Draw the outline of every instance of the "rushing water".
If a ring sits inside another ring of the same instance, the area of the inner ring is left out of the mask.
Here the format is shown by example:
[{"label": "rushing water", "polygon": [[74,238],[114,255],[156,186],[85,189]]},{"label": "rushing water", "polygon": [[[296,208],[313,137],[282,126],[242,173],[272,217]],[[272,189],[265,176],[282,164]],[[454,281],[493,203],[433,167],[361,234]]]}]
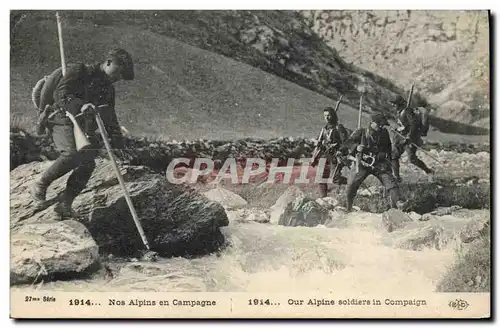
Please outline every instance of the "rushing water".
[{"label": "rushing water", "polygon": [[66,291],[158,291],[166,292],[185,291],[279,292],[304,291],[373,293],[394,290],[405,292],[431,292],[456,256],[453,245],[441,250],[429,249],[422,251],[411,251],[385,246],[388,234],[380,225],[380,215],[360,212],[354,213],[346,228],[306,227],[287,227],[250,222],[240,223],[233,221],[223,231],[232,245],[220,253],[192,259],[178,258],[162,259],[155,263],[133,262],[108,264],[114,271],[113,279],[97,273],[92,279],[42,283],[34,286],[16,286],[12,289],[32,289]]}]

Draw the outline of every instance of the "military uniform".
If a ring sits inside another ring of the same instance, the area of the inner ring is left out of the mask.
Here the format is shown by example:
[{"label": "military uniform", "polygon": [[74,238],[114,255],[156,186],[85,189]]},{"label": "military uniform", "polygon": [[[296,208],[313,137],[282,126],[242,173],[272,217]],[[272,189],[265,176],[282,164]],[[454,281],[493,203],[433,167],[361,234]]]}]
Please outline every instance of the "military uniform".
[{"label": "military uniform", "polygon": [[417,115],[413,109],[404,109],[399,116],[399,121],[401,126],[400,133],[407,138],[405,139],[396,134],[393,141],[392,156],[392,167],[393,173],[396,179],[400,180],[400,166],[399,159],[406,150],[409,160],[409,162],[423,170],[428,174],[433,173],[433,170],[427,167],[425,163],[418,158],[416,154],[417,148],[415,145],[420,146],[424,145],[421,137],[427,134],[426,128],[423,124],[421,118]]},{"label": "military uniform", "polygon": [[[326,160],[325,166],[322,175],[323,178],[328,179],[330,176],[332,170],[336,170],[333,174],[333,183],[340,184],[346,184],[346,178],[340,175],[345,164],[338,161],[335,155],[336,151],[340,148],[341,144],[345,141],[347,133],[346,129],[340,124],[335,124],[329,123],[323,127],[318,140],[323,143],[321,147],[327,148],[337,143],[337,145],[329,149],[328,153],[322,155]],[[320,183],[319,185],[320,197],[327,197],[327,183]]]},{"label": "military uniform", "polygon": [[[358,189],[362,183],[370,174],[375,176],[383,185],[389,193],[391,201],[391,207],[396,208],[400,197],[399,188],[397,183],[391,172],[391,141],[388,131],[382,127],[380,131],[376,131],[369,127],[356,130],[346,142],[344,151],[354,156],[359,152],[362,155],[368,155],[375,159],[373,167],[370,167],[360,164],[358,173],[356,170],[356,165],[353,165],[347,183],[347,211],[352,210],[352,205]],[[389,124],[383,115],[376,114],[372,117],[372,121],[378,123],[380,127]],[[363,147],[360,152],[360,145]]]},{"label": "military uniform", "polygon": [[[98,129],[94,115],[82,115],[77,119],[80,126],[88,136],[91,146],[77,152],[76,148],[72,123],[65,115],[64,111],[55,115],[49,123],[54,144],[60,155],[48,169],[42,174],[40,179],[30,189],[32,196],[39,201],[44,201],[46,190],[52,182],[73,170],[67,181],[66,189],[60,202],[56,207],[56,211],[65,216],[70,214],[72,202],[85,187],[95,168],[95,159],[99,152],[100,147],[96,130]],[[100,114],[110,138],[110,143],[114,149],[123,149],[123,140],[115,109],[115,89],[110,80],[102,70],[100,62],[92,65],[80,64],[69,66],[65,74],[58,83],[53,95],[54,101],[53,107],[63,109],[74,115],[78,114],[84,104],[92,103],[96,108],[100,105],[108,105]],[[111,52],[109,56],[114,59],[113,55],[117,55],[120,60],[129,62],[121,63],[126,68],[122,74],[123,79],[128,80],[133,79],[133,67],[130,55],[123,50],[119,49]]]}]

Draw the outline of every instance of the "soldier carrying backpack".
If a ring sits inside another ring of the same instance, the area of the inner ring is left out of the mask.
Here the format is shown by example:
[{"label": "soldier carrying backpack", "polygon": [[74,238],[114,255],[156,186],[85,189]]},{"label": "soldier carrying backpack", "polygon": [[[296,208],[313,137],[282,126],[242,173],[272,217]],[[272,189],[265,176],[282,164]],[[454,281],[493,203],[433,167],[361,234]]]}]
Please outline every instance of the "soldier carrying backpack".
[{"label": "soldier carrying backpack", "polygon": [[[64,76],[61,68],[39,81],[33,90],[32,99],[40,114],[38,122],[38,132],[50,131],[56,148],[61,154],[54,162],[28,190],[35,201],[44,202],[46,197],[46,192],[51,183],[73,170],[67,181],[67,185],[60,201],[55,208],[56,212],[62,218],[72,217],[71,205],[76,197],[85,187],[95,168],[95,159],[100,149],[96,132],[98,128],[94,117],[90,115],[80,117],[80,122],[92,146],[78,151],[75,140],[72,121],[65,115],[66,110],[74,116],[80,113],[90,113],[100,106],[108,106],[100,114],[110,136],[113,149],[123,149],[123,139],[115,110],[115,90],[113,84],[120,80],[134,80],[134,71],[132,59],[129,53],[122,49],[113,49],[107,56],[103,62],[87,65],[82,63],[69,66]],[[51,112],[55,113],[52,119],[48,119]]]},{"label": "soldier carrying backpack", "polygon": [[417,146],[422,146],[423,142],[422,137],[427,135],[429,127],[428,113],[427,109],[420,107],[414,108],[407,106],[403,97],[399,96],[392,103],[402,109],[399,112],[397,117],[399,126],[396,131],[406,138],[394,134],[392,160],[393,174],[397,181],[401,181],[400,172],[400,166],[399,159],[406,150],[408,156],[409,162],[423,170],[427,174],[432,174],[435,172],[416,156]]}]

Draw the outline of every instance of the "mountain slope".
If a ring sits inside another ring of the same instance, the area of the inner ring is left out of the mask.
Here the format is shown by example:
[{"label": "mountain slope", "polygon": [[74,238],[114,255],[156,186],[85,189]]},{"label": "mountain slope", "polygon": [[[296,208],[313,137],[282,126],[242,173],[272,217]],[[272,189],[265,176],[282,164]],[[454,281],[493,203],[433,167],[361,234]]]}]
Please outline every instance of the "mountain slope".
[{"label": "mountain slope", "polygon": [[[275,137],[286,135],[307,135],[316,136],[322,123],[322,110],[326,105],[335,105],[330,99],[255,68],[216,54],[193,47],[155,33],[131,27],[99,27],[99,37],[84,37],[95,33],[94,25],[88,23],[65,27],[65,41],[66,55],[69,62],[100,60],[107,50],[107,44],[118,45],[130,50],[136,59],[136,81],[117,83],[117,108],[120,121],[135,135],[158,135],[175,139],[208,138],[228,138],[252,136]],[[59,65],[56,29],[51,22],[44,21],[31,25],[26,24],[23,30],[23,42],[31,41],[14,60],[20,62],[38,58],[38,65],[16,65],[11,74],[11,106],[13,113],[26,114],[34,118],[35,111],[32,107],[30,97],[31,88],[38,79]],[[340,117],[348,126],[355,127],[357,113],[347,106],[342,106]],[[40,29],[46,36],[55,35],[41,43],[34,42],[39,38]],[[86,53],[86,49],[95,49],[95,53]]]},{"label": "mountain slope", "polygon": [[489,84],[489,19],[487,11],[463,11],[451,10],[447,11],[409,10],[392,11],[374,10],[350,11],[351,10],[333,11],[302,11],[302,13],[315,32],[330,46],[338,51],[340,55],[347,61],[393,80],[402,87],[415,83],[416,89],[420,91],[433,106],[438,107],[436,115],[442,118],[485,127],[489,126],[490,107]]},{"label": "mountain slope", "polygon": [[[111,47],[120,46],[130,50],[136,60],[137,80],[118,84],[118,102],[119,118],[133,134],[159,135],[172,138],[235,138],[248,136],[271,137],[286,135],[297,136],[316,136],[322,123],[322,108],[327,105],[333,105],[342,92],[346,105],[341,106],[341,120],[351,129],[358,123],[356,109],[359,101],[359,88],[365,87],[366,110],[394,111],[387,101],[402,91],[389,81],[347,64],[306,27],[297,13],[277,11],[262,12],[234,11],[162,11],[62,12],[64,27],[65,49],[68,62],[101,60],[104,53]],[[44,12],[12,13],[11,37],[11,109],[12,113],[34,114],[29,99],[31,88],[39,78],[59,65],[59,53],[54,12]],[[416,94],[414,99],[416,103],[426,102]]]}]

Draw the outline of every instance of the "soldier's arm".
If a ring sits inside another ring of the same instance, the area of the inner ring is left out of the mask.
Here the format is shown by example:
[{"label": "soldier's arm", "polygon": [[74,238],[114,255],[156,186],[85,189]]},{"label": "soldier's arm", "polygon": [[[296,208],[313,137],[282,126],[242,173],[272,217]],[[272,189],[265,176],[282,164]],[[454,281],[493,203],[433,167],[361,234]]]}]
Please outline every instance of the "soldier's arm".
[{"label": "soldier's arm", "polygon": [[406,109],[402,111],[399,117],[399,119],[401,123],[403,128],[405,128],[400,132],[403,134],[407,134],[410,132],[411,126],[411,122],[408,115],[407,110],[409,109]]},{"label": "soldier's arm", "polygon": [[409,130],[409,134],[408,135],[412,137],[417,136],[418,136],[419,132],[419,125],[417,121],[417,118],[413,118],[413,122],[412,120]]},{"label": "soldier's arm", "polygon": [[57,106],[62,108],[74,115],[77,115],[84,104],[85,72],[86,69],[84,64],[81,64],[73,66],[68,66],[64,76],[62,76],[54,92],[54,102]]},{"label": "soldier's arm", "polygon": [[343,143],[343,147],[342,148],[346,149],[352,154],[356,152],[356,150],[357,146],[361,144],[362,134],[362,129],[357,129],[359,130],[354,131],[348,139]]},{"label": "soldier's arm", "polygon": [[348,139],[348,134],[349,134],[347,130],[343,125],[339,124],[338,132],[339,134],[340,143],[344,144],[343,143]]},{"label": "soldier's arm", "polygon": [[107,107],[100,111],[102,119],[106,127],[106,130],[109,136],[111,145],[115,149],[124,149],[124,143],[123,136],[121,132],[121,128],[118,120],[115,108],[115,91],[112,86],[109,96],[108,100]]}]

